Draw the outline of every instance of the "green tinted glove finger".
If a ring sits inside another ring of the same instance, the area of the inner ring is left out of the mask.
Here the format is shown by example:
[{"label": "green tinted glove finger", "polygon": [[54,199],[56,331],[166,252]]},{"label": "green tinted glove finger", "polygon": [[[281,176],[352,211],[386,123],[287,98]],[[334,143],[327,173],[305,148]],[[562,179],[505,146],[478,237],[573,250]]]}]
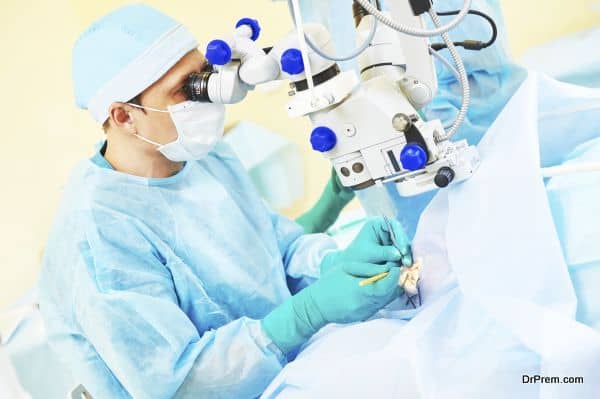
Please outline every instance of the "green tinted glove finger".
[{"label": "green tinted glove finger", "polygon": [[401,254],[394,246],[371,246],[367,245],[360,249],[361,253],[360,256],[356,256],[347,254],[342,251],[335,251],[328,254],[322,260],[320,268],[322,276],[334,269],[334,265],[338,267],[348,263],[363,262],[381,265],[389,263],[398,263],[402,258]]},{"label": "green tinted glove finger", "polygon": [[337,175],[332,168],[332,174],[323,192],[318,200],[311,209],[295,220],[302,226],[307,234],[323,233],[334,224],[343,208],[354,198],[355,194],[351,189],[342,186]]},{"label": "green tinted glove finger", "polygon": [[[359,234],[364,234],[373,240],[379,242],[380,245],[392,245],[394,244],[385,218],[381,217],[376,217],[369,220],[365,225]],[[410,244],[410,241],[401,223],[396,218],[388,218],[396,238],[396,242],[405,246]]]},{"label": "green tinted glove finger", "polygon": [[388,262],[399,262],[402,258],[402,254],[395,246],[388,246],[374,245],[370,243],[362,243],[362,245],[356,247],[355,250],[360,251],[360,255],[353,257],[353,259],[364,262],[379,264],[384,264]]},{"label": "green tinted glove finger", "polygon": [[395,298],[401,294],[402,290],[398,284],[400,276],[400,267],[396,266],[392,266],[389,270],[389,274],[384,278],[372,284],[373,288],[373,295],[380,297],[391,296]]},{"label": "green tinted glove finger", "polygon": [[348,262],[343,265],[343,269],[348,275],[360,278],[369,278],[389,271],[390,266],[384,265],[377,265],[368,263]]},{"label": "green tinted glove finger", "polygon": [[[392,298],[398,295],[398,290],[395,284],[389,283],[389,279],[398,281],[398,267],[390,267],[390,265],[378,265],[356,262],[349,262],[327,274],[305,290],[309,291],[319,312],[327,322],[346,323],[364,320],[370,317],[390,302]],[[365,279],[391,270],[396,269],[390,278],[382,284],[375,283],[360,287],[360,282]]]},{"label": "green tinted glove finger", "polygon": [[357,236],[362,238],[376,243],[380,245],[392,245],[393,243],[391,239],[387,224],[383,217],[375,217],[368,220],[363,227]]},{"label": "green tinted glove finger", "polygon": [[329,322],[343,323],[363,320],[369,317],[388,303],[389,294],[386,290],[372,290],[372,287],[358,285],[362,280],[390,270],[390,265],[379,265],[356,262],[348,262],[339,267],[335,267],[332,271],[310,286],[305,289],[310,295],[323,318]]},{"label": "green tinted glove finger", "polygon": [[402,262],[404,266],[410,266],[413,264],[412,253],[410,244],[410,240],[405,230],[400,222],[396,219],[389,219],[395,238],[398,249],[402,255]]},{"label": "green tinted glove finger", "polygon": [[335,170],[336,169],[332,169],[331,176],[330,180],[333,193],[337,195],[338,199],[338,203],[342,208],[350,202],[355,196],[355,192],[351,188],[343,186]]},{"label": "green tinted glove finger", "polygon": [[349,246],[344,250],[340,252],[345,259],[352,261],[365,262],[381,264],[388,262],[398,262],[406,257],[410,258],[410,249],[409,240],[401,224],[397,221],[391,222],[391,226],[395,234],[398,236],[396,242],[400,243],[399,248],[394,248],[387,223],[382,217],[369,219]]},{"label": "green tinted glove finger", "polygon": [[[388,219],[390,223],[389,227],[385,219],[379,217],[370,220],[364,228],[364,237],[369,237],[369,239],[378,241],[382,245],[395,245],[401,254],[402,265],[409,266],[413,263],[411,252],[410,241],[407,234],[401,223],[395,219]],[[392,239],[392,234],[389,230],[390,225],[395,239]],[[370,226],[370,230],[366,228]]]},{"label": "green tinted glove finger", "polygon": [[400,295],[402,291],[398,284],[400,273],[400,268],[397,266],[390,266],[389,268],[388,275],[384,278],[373,283],[360,287],[364,290],[364,294],[372,298],[378,298],[383,301],[383,305],[387,305],[391,300],[396,298]]}]

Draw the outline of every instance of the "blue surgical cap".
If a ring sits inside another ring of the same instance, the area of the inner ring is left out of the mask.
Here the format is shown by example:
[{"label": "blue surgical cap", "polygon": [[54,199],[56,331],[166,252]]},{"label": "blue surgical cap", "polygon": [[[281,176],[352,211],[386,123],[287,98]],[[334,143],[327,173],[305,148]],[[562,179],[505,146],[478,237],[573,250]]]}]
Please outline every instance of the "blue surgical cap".
[{"label": "blue surgical cap", "polygon": [[135,97],[159,79],[188,52],[196,48],[199,44],[185,27],[173,19],[157,10],[142,4],[133,4],[116,9],[92,24],[79,38],[75,44],[73,51],[72,68],[76,103],[80,108],[88,109],[96,121],[102,123],[107,119],[110,105],[114,102],[125,102]]}]

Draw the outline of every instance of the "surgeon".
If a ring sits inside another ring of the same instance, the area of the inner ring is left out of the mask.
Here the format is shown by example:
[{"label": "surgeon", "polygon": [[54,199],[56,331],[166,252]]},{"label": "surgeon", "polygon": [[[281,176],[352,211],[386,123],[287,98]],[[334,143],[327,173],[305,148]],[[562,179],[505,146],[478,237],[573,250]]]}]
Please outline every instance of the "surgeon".
[{"label": "surgeon", "polygon": [[[93,157],[80,163],[72,173],[48,243],[40,285],[40,303],[52,348],[70,365],[73,373],[95,398],[256,398],[306,341],[328,323],[350,323],[365,320],[399,296],[399,266],[412,264],[408,239],[398,221],[391,226],[400,244],[392,247],[390,232],[381,219],[371,219],[348,247],[339,251],[326,235],[305,235],[302,227],[266,207],[234,154],[220,139],[223,133],[224,107],[220,104],[188,102],[182,86],[189,73],[201,71],[207,63],[187,28],[149,6],[138,4],[117,9],[93,24],[78,38],[73,51],[73,78],[77,106],[88,110],[105,131],[106,139]],[[371,285],[359,286],[360,280],[388,271],[387,277]]]}]

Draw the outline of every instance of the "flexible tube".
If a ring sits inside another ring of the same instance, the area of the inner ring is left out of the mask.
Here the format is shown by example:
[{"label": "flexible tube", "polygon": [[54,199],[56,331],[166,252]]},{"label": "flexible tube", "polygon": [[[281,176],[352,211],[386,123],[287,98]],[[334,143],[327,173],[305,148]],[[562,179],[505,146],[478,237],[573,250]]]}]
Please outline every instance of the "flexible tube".
[{"label": "flexible tube", "polygon": [[452,72],[456,79],[460,84],[460,74],[452,64],[436,50],[430,47],[429,50],[430,54],[439,61],[447,68]]},{"label": "flexible tube", "polygon": [[[470,88],[466,71],[463,63],[458,51],[447,33],[443,33],[441,36],[449,51],[456,65],[456,69],[459,75],[459,80],[462,90],[462,102],[461,107],[454,122],[446,134],[438,139],[442,140],[446,140],[451,138],[457,131],[460,126],[464,121],[470,104]],[[441,26],[441,22],[436,12],[431,7],[429,14],[436,26]]]},{"label": "flexible tube", "polygon": [[297,34],[305,70],[306,80],[307,80],[309,93],[313,94],[314,88],[314,84],[311,65],[310,64],[310,60],[308,56],[307,45],[305,39],[305,35],[303,27],[303,23],[299,5],[297,0],[291,0],[293,12],[294,12],[294,21],[298,21],[296,28]]},{"label": "flexible tube", "polygon": [[464,0],[463,6],[458,14],[452,21],[445,25],[441,25],[432,30],[414,28],[404,25],[398,23],[378,10],[377,7],[370,3],[369,0],[356,0],[361,6],[382,23],[398,31],[412,36],[425,37],[437,36],[449,31],[458,25],[467,16],[473,0]]},{"label": "flexible tube", "polygon": [[[429,51],[431,55],[439,61],[448,69],[449,69],[454,76],[456,80],[460,83],[460,74],[452,64],[436,50],[431,47],[430,47]],[[443,125],[444,129],[450,129],[453,123],[449,123],[451,124]]]},{"label": "flexible tube", "polygon": [[[316,53],[323,58],[332,61],[339,62],[348,61],[353,59],[357,57],[365,51],[369,46],[373,40],[376,33],[377,29],[378,20],[375,18],[370,30],[369,34],[367,38],[359,47],[352,51],[349,55],[343,56],[335,55],[331,55],[326,53],[321,49],[312,41],[308,35],[305,35],[305,39],[309,47]],[[295,26],[297,26],[296,17],[290,0],[288,0],[288,6]]]},{"label": "flexible tube", "polygon": [[326,53],[322,50],[307,36],[306,41],[313,51],[314,51],[320,56],[328,60],[337,62],[348,61],[353,59],[357,57],[365,51],[369,47],[375,36],[377,28],[378,19],[374,19],[373,23],[370,30],[369,35],[365,41],[357,48],[348,55],[346,56],[330,55]]}]

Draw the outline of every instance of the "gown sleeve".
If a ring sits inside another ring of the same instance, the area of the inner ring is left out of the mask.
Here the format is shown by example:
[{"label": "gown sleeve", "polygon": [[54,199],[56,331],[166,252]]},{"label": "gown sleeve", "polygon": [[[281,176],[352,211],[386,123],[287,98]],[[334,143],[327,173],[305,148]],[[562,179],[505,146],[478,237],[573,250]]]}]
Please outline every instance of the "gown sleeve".
[{"label": "gown sleeve", "polygon": [[320,266],[323,259],[328,253],[337,250],[337,245],[333,239],[325,234],[304,234],[304,228],[294,221],[278,213],[265,204],[270,215],[273,226],[276,233],[277,240],[286,272],[288,285],[293,295],[320,277]]},{"label": "gown sleeve", "polygon": [[[199,331],[179,306],[177,292],[168,265],[160,252],[151,231],[144,231],[128,220],[104,221],[87,232],[87,240],[80,245],[80,253],[92,283],[84,289],[76,289],[76,318],[86,338],[95,349],[116,379],[131,396],[137,398],[195,398],[214,397],[249,398],[259,396],[284,365],[286,359],[263,331],[259,321],[243,317],[214,330]],[[93,395],[94,381],[85,381]]]}]

